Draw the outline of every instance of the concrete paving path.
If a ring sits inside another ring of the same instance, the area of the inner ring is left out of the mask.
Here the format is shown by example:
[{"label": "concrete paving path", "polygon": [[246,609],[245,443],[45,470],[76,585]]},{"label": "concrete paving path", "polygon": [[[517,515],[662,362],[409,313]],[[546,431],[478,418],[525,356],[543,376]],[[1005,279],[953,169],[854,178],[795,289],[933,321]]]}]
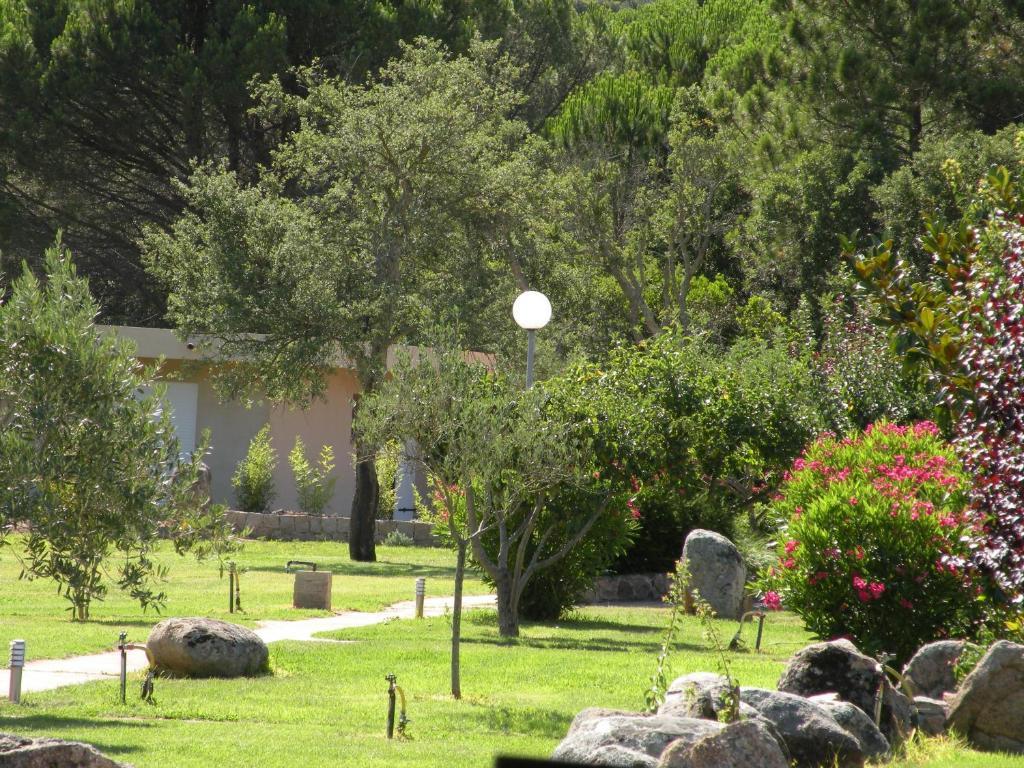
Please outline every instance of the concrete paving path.
[{"label": "concrete paving path", "polygon": [[[30,661],[24,667],[22,681],[22,694],[50,690],[62,687],[118,677],[120,666],[119,651],[114,651],[62,659]],[[313,634],[368,626],[392,620],[413,618],[415,606],[413,600],[395,604],[379,612],[348,611],[331,616],[291,621],[263,621],[253,630],[267,643],[284,640],[319,641]],[[452,598],[426,598],[424,612],[426,616],[438,616],[451,609]],[[144,650],[136,649],[127,653],[128,672],[138,672],[149,666]],[[493,607],[496,602],[493,595],[463,596],[463,608]],[[9,669],[0,669],[0,695],[5,697],[9,688]],[[31,658],[31,647],[27,647],[28,658]]]}]

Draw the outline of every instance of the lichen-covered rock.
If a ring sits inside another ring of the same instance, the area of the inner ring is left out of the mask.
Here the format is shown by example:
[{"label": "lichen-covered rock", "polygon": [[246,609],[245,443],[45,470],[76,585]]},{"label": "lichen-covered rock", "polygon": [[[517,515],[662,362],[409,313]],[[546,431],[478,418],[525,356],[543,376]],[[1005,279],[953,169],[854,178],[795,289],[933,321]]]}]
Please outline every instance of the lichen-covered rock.
[{"label": "lichen-covered rock", "polygon": [[778,690],[806,697],[827,693],[836,693],[839,699],[851,703],[873,719],[876,696],[880,685],[884,686],[882,710],[881,731],[891,745],[898,745],[909,735],[916,723],[910,701],[892,687],[878,662],[862,653],[848,639],[811,644],[798,652],[790,659],[778,685]]},{"label": "lichen-covered rock", "polygon": [[1004,640],[993,643],[974,669],[961,683],[951,703],[947,726],[967,737],[972,745],[982,750],[1003,751],[1024,754],[1024,646]]},{"label": "lichen-covered rock", "polygon": [[916,696],[913,701],[918,717],[918,727],[921,732],[929,736],[938,736],[944,734],[946,730],[946,723],[949,713],[949,705],[943,700],[920,696]]},{"label": "lichen-covered rock", "polygon": [[695,528],[685,539],[682,556],[690,576],[690,588],[696,591],[720,618],[739,619],[742,610],[746,577],[746,569],[739,551],[729,539],[715,532]]},{"label": "lichen-covered rock", "polygon": [[654,766],[666,747],[673,742],[695,743],[702,738],[723,729],[723,724],[713,721],[664,715],[647,715],[603,709],[592,708],[581,711],[573,721],[566,736],[553,752],[553,759],[590,765],[614,766],[620,768],[639,766]]},{"label": "lichen-covered rock", "polygon": [[156,625],[151,632],[147,641],[147,649],[151,662],[160,670],[173,674],[194,677],[233,677],[253,675],[266,671],[269,652],[263,640],[249,629],[220,620],[196,617],[167,619]]},{"label": "lichen-covered rock", "polygon": [[868,759],[880,759],[886,756],[890,751],[890,744],[872,720],[860,708],[840,699],[833,693],[812,696],[808,699],[825,707],[837,722],[860,743],[862,751]]},{"label": "lichen-covered rock", "polygon": [[926,644],[919,649],[904,668],[903,677],[909,684],[914,697],[921,696],[937,700],[941,699],[943,693],[955,691],[957,687],[955,672],[955,666],[966,645],[965,640],[943,640]]},{"label": "lichen-covered rock", "polygon": [[746,720],[727,725],[721,732],[706,736],[692,745],[681,741],[672,742],[661,756],[656,768],[766,768],[788,768],[788,759],[765,724],[757,720]]},{"label": "lichen-covered rock", "polygon": [[762,717],[772,723],[785,742],[790,753],[798,768],[813,768],[836,765],[840,768],[858,768],[864,764],[865,756],[858,740],[844,729],[825,708],[808,699],[789,693],[752,688],[741,688],[741,700],[756,709]]},{"label": "lichen-covered rock", "polygon": [[718,714],[724,707],[730,688],[727,678],[723,675],[706,672],[695,672],[677,678],[669,684],[664,702],[658,710],[659,714],[671,714],[678,716],[717,720]]},{"label": "lichen-covered rock", "polygon": [[7,768],[129,768],[123,764],[113,761],[103,755],[92,746],[84,743],[45,738],[34,739],[0,733],[0,766]]}]

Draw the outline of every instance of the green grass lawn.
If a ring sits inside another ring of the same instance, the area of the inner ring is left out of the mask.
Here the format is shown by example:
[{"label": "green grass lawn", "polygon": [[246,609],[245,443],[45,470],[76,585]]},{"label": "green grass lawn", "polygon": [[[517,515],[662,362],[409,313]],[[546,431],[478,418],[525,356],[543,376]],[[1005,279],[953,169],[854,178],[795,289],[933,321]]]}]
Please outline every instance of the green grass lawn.
[{"label": "green grass lawn", "polygon": [[[233,558],[244,571],[240,576],[242,613],[228,613],[228,581],[215,560],[197,562],[191,556],[177,557],[169,545],[161,545],[156,559],[169,568],[168,582],[162,586],[169,596],[162,616],[152,611],[143,613],[138,605],[112,587],[105,601],[92,603],[90,622],[71,622],[67,608],[69,603],[56,592],[55,584],[48,580],[19,580],[21,568],[16,556],[17,537],[0,550],[0,649],[6,650],[9,639],[26,639],[29,659],[65,657],[109,649],[116,644],[119,631],[128,630],[130,640],[144,642],[151,626],[166,616],[203,616],[226,619],[250,626],[263,619],[296,619],[327,615],[324,611],[299,610],[291,608],[293,575],[284,570],[288,560],[316,561],[320,569],[333,571],[332,610],[374,611],[399,601],[413,599],[415,578],[425,576],[428,596],[449,596],[452,591],[455,555],[447,549],[377,546],[377,563],[357,563],[349,560],[347,544],[328,542],[284,542],[250,541]],[[466,593],[477,594],[489,591],[475,573],[467,577]]]},{"label": "green grass lawn", "polygon": [[[0,732],[79,739],[96,745],[111,757],[139,766],[318,766],[489,766],[497,754],[548,756],[578,711],[590,705],[639,711],[654,668],[668,614],[663,607],[590,607],[554,624],[526,624],[518,641],[500,639],[492,611],[469,612],[464,625],[462,701],[449,697],[449,624],[446,618],[405,620],[325,636],[342,642],[270,644],[272,675],[240,680],[157,680],[155,706],[137,700],[139,676],[133,677],[129,703],[120,705],[116,679],[27,696],[19,707],[0,699]],[[426,575],[430,594],[446,594],[451,585],[451,555],[443,550],[380,548],[378,564],[351,564],[344,545],[253,542],[237,560],[250,569],[243,576],[243,624],[257,619],[318,615],[289,609],[291,577],[282,571],[286,559],[313,559],[335,572],[335,607],[373,609],[409,597],[415,576]],[[122,625],[137,630],[140,639],[156,617],[145,617],[127,601],[115,595],[94,610],[100,621],[80,624],[65,619],[63,602],[48,583],[16,583],[17,569],[6,550],[0,565],[5,587],[0,592],[0,642],[20,635],[50,656],[109,647]],[[746,650],[729,655],[732,671],[742,684],[774,688],[787,658],[810,640],[796,617],[781,612],[767,618],[762,653]],[[168,613],[229,617],[216,565],[173,559]],[[911,748],[896,768],[972,767],[1024,768],[1024,759],[972,752],[953,740],[928,740]],[[670,662],[669,676],[719,668],[696,619],[686,617]],[[388,742],[384,736],[388,672],[396,673],[409,698],[410,739]],[[733,634],[735,622],[719,622],[723,642]],[[481,581],[472,579],[470,590],[484,591]],[[752,644],[753,626],[744,635]]]},{"label": "green grass lawn", "polygon": [[[639,710],[658,653],[667,613],[661,608],[587,608],[557,625],[527,625],[517,642],[499,639],[493,611],[468,613],[463,651],[463,701],[448,697],[449,625],[445,618],[403,621],[330,635],[353,643],[276,643],[271,645],[272,676],[234,681],[159,680],[154,707],[134,699],[124,708],[118,702],[115,680],[28,696],[23,707],[0,704],[0,729],[33,735],[52,734],[94,742],[111,756],[143,767],[167,765],[171,754],[176,766],[271,766],[320,765],[487,766],[498,753],[546,756],[564,735],[574,714],[588,705]],[[764,654],[744,653],[733,655],[733,671],[744,684],[773,687],[786,658],[808,638],[792,616],[775,615],[768,621]],[[696,620],[687,619],[671,661],[673,674],[716,668]],[[410,740],[388,743],[384,736],[387,685],[383,676],[393,671],[409,697]],[[722,631],[728,640],[736,623],[722,622]]]}]

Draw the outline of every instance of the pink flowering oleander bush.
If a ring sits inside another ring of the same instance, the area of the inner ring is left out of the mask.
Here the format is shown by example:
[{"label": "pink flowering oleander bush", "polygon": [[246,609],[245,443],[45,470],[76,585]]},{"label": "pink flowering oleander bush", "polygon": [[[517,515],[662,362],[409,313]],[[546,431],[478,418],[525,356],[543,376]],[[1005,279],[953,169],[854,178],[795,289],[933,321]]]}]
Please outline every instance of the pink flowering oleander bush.
[{"label": "pink flowering oleander bush", "polygon": [[869,426],[862,434],[840,440],[828,435],[813,443],[787,473],[774,506],[786,521],[778,545],[778,562],[769,570],[762,585],[769,605],[779,602],[802,617],[808,629],[822,638],[847,637],[868,654],[892,652],[902,663],[923,643],[942,637],[970,635],[982,618],[980,575],[971,567],[969,542],[974,535],[973,517],[965,512],[969,483],[953,450],[940,438],[938,428],[928,421],[902,427],[884,421]]}]

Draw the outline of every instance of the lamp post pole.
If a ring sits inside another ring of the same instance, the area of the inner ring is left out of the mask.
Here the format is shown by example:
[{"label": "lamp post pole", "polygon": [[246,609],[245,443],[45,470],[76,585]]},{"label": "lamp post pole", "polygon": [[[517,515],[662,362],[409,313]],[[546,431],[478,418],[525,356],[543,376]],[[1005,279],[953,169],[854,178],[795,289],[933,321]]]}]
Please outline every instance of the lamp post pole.
[{"label": "lamp post pole", "polygon": [[527,332],[528,336],[527,361],[526,370],[526,389],[531,388],[533,381],[533,371],[536,340],[536,330],[530,328]]},{"label": "lamp post pole", "polygon": [[526,375],[526,389],[532,387],[536,339],[536,331],[546,326],[551,318],[551,306],[546,296],[536,291],[525,291],[518,296],[513,305],[513,315],[516,322],[520,327],[527,331],[528,339]]}]

